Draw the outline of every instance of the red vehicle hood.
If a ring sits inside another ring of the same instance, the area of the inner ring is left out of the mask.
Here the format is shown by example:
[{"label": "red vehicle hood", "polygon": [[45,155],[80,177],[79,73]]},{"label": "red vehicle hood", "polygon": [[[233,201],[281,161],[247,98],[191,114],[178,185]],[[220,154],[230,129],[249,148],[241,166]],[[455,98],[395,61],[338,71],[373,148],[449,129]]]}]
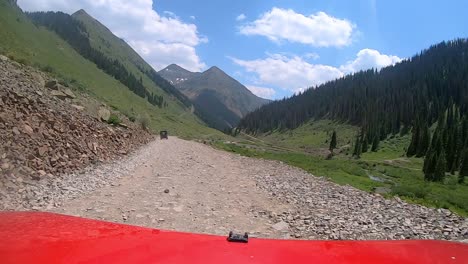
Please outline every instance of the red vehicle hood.
[{"label": "red vehicle hood", "polygon": [[49,213],[27,212],[0,212],[0,263],[173,263],[316,263],[340,264],[347,263],[415,264],[440,263],[468,263],[468,244],[440,241],[420,241],[416,240],[394,241],[324,241],[280,240],[251,238],[248,243],[234,243],[226,241],[226,237],[168,231],[132,226]]}]

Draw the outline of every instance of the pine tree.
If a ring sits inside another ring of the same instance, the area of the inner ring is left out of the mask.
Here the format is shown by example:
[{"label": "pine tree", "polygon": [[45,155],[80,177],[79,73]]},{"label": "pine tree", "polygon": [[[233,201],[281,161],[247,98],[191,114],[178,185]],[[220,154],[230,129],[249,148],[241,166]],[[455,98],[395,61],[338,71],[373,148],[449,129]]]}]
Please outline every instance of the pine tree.
[{"label": "pine tree", "polygon": [[420,139],[419,139],[416,153],[416,157],[422,157],[427,154],[426,153],[429,147],[430,143],[430,132],[427,123],[425,123],[420,131]]},{"label": "pine tree", "polygon": [[429,149],[425,157],[424,162],[423,168],[424,176],[425,180],[429,181],[433,181],[434,177],[435,163],[436,165],[437,159],[437,154],[433,149]]},{"label": "pine tree", "polygon": [[333,131],[333,132],[330,143],[329,149],[332,153],[334,149],[335,149],[337,145],[337,138],[336,131]]},{"label": "pine tree", "polygon": [[379,137],[376,135],[374,138],[371,150],[372,152],[376,152],[378,150],[379,144]]},{"label": "pine tree", "polygon": [[385,128],[385,124],[382,124],[380,127],[380,140],[385,140],[387,136],[387,134]]},{"label": "pine tree", "polygon": [[419,146],[420,133],[419,124],[415,124],[413,127],[412,132],[412,139],[407,151],[407,156],[410,157],[414,156],[417,152],[418,144]]},{"label": "pine tree", "polygon": [[439,156],[437,160],[437,162],[435,168],[433,180],[436,181],[443,181],[445,177],[446,167],[446,158],[445,151],[442,151]]},{"label": "pine tree", "polygon": [[[446,169],[448,173],[449,172],[452,170],[452,165],[454,164],[455,154],[456,152],[455,141],[453,133],[450,133],[450,131],[447,131],[449,134],[447,139],[446,148],[447,158],[446,156],[447,165]],[[446,129],[449,130],[449,128]]]},{"label": "pine tree", "polygon": [[465,148],[463,152],[462,162],[461,163],[458,180],[459,183],[463,183],[466,176],[468,176],[468,148]]},{"label": "pine tree", "polygon": [[366,153],[368,150],[368,140],[367,135],[363,138],[362,143],[362,153]]},{"label": "pine tree", "polygon": [[362,148],[359,135],[356,136],[354,151],[353,152],[353,156],[357,158],[361,158],[360,157],[361,154]]}]

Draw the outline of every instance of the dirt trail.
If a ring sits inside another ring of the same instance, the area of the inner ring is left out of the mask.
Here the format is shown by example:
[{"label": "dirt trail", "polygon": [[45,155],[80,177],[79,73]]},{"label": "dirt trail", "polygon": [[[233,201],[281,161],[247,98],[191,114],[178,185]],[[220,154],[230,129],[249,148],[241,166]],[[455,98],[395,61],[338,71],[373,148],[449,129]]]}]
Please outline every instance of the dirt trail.
[{"label": "dirt trail", "polygon": [[[43,193],[69,192],[56,199],[59,207],[50,209],[50,211],[136,225],[172,230],[225,235],[230,231],[246,232],[259,237],[315,239],[431,239],[468,240],[468,219],[460,217],[444,209],[433,209],[404,202],[398,198],[386,199],[376,194],[370,194],[348,186],[340,186],[322,177],[315,177],[302,170],[287,165],[281,162],[250,158],[218,150],[203,144],[171,137],[168,141],[155,140],[125,158],[109,164],[102,164],[83,174],[64,178],[56,187]],[[79,192],[86,184],[91,186]]]},{"label": "dirt trail", "polygon": [[150,143],[143,151],[150,151],[148,160],[133,173],[125,175],[110,186],[99,189],[83,197],[64,203],[56,212],[92,218],[172,230],[196,232],[225,235],[231,230],[244,231],[264,237],[288,237],[287,228],[279,231],[271,227],[273,223],[266,217],[259,217],[258,212],[274,212],[281,213],[290,207],[270,198],[266,192],[258,188],[252,176],[252,167],[246,167],[238,156],[211,148],[202,144],[172,137],[168,140],[157,140]]}]

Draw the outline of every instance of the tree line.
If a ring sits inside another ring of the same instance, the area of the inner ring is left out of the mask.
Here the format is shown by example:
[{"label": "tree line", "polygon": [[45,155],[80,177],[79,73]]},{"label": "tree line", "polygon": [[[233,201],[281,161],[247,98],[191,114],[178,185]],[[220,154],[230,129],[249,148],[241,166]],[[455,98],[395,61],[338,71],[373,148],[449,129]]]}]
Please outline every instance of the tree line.
[{"label": "tree line", "polygon": [[91,46],[89,39],[89,34],[83,24],[69,15],[61,12],[34,12],[32,13],[27,13],[28,17],[38,26],[43,26],[55,32],[63,39],[69,43],[71,47],[75,49],[80,55],[96,64],[97,67],[113,77],[124,85],[135,94],[143,98],[146,98],[148,102],[161,108],[167,105],[164,101],[164,97],[148,91],[144,86],[141,75],[139,79],[125,68],[117,59],[109,58],[102,53]]},{"label": "tree line", "polygon": [[[377,149],[380,141],[392,134],[412,132],[413,139],[408,148],[408,156],[431,157],[427,164],[436,164],[439,159],[439,171],[462,172],[464,153],[468,147],[467,142],[466,121],[468,109],[468,39],[458,39],[437,44],[396,65],[387,67],[379,71],[373,69],[355,73],[307,90],[303,93],[268,104],[247,115],[240,122],[237,128],[251,134],[264,133],[269,131],[293,129],[310,120],[325,118],[347,122],[360,127],[360,132],[357,136],[354,151],[357,157],[363,152]],[[427,180],[441,180],[433,172],[437,168],[428,166]],[[433,132],[429,129],[439,123]],[[437,155],[429,155],[437,150]],[[441,123],[441,116],[445,117]]]}]

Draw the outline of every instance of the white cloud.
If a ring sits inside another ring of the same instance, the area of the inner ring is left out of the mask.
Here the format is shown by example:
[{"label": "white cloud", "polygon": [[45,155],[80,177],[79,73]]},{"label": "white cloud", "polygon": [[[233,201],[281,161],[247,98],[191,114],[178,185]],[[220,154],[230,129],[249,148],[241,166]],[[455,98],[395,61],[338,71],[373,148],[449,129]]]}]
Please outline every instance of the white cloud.
[{"label": "white cloud", "polygon": [[263,14],[256,20],[240,27],[240,33],[246,35],[257,35],[264,36],[273,41],[278,42],[282,40],[286,40],[292,42],[300,43],[318,47],[327,47],[331,46],[340,47],[349,45],[352,41],[352,35],[355,25],[346,19],[339,19],[331,16],[323,12],[318,12],[308,16],[298,13],[290,9],[283,9],[274,7],[270,11]]},{"label": "white cloud", "polygon": [[305,61],[300,57],[296,56],[290,57],[279,54],[271,54],[268,58],[264,59],[250,60],[250,61],[231,58],[235,63],[245,68],[247,72],[252,72],[257,74],[261,84],[273,85],[285,89],[295,91],[304,88],[317,85],[332,79],[334,79],[342,76],[342,72],[337,68],[325,65],[315,64],[311,64]]},{"label": "white cloud", "polygon": [[245,86],[254,94],[262,98],[269,99],[273,99],[273,97],[276,93],[275,89],[264,87],[249,85]]},{"label": "white cloud", "polygon": [[242,21],[246,19],[246,15],[242,13],[243,14],[241,14],[236,17],[236,21]]},{"label": "white cloud", "polygon": [[381,54],[379,51],[371,49],[363,49],[358,52],[357,57],[353,61],[349,61],[344,65],[342,65],[339,69],[345,73],[349,73],[356,72],[362,70],[374,68],[379,70],[384,67],[389,65],[393,65],[403,60],[398,57],[393,55],[389,55]]},{"label": "white cloud", "polygon": [[338,67],[319,64],[312,64],[306,61],[302,57],[296,56],[288,56],[281,54],[268,54],[268,58],[252,60],[243,60],[236,58],[229,57],[234,63],[241,66],[248,72],[254,73],[258,79],[257,85],[265,85],[277,87],[295,92],[303,91],[306,88],[316,86],[343,76],[347,74],[366,69],[375,68],[380,69],[385,66],[392,65],[402,60],[398,57],[381,54],[378,51],[369,49],[363,49],[357,53],[356,59]]},{"label": "white cloud", "polygon": [[170,11],[166,11],[168,10],[162,12],[164,13],[164,14],[170,17],[177,18],[178,18],[175,13],[174,13]]},{"label": "white cloud", "polygon": [[[139,50],[141,55],[145,57],[150,54],[151,58],[147,62],[151,64],[155,69],[161,69],[172,63],[176,63],[182,67],[190,70],[195,71],[199,68],[204,68],[206,64],[202,63],[197,55],[196,56],[195,48],[190,46],[179,43],[172,43],[168,44],[161,42],[156,41],[152,42],[144,41],[130,41],[129,44],[137,50]],[[198,65],[198,68],[195,68],[191,67],[191,65]]]},{"label": "white cloud", "polygon": [[192,15],[192,16],[189,17],[193,20],[197,19],[196,18],[196,17]]},{"label": "white cloud", "polygon": [[27,11],[62,11],[68,13],[72,13],[80,9],[84,9],[91,15],[108,27],[114,34],[124,39],[144,58],[158,70],[168,64],[172,63],[176,63],[189,70],[194,71],[199,71],[206,67],[196,53],[196,46],[207,41],[206,37],[200,35],[195,24],[186,23],[182,21],[172,12],[166,11],[161,15],[153,10],[153,0],[137,0],[133,1],[119,0],[78,0],[74,1],[56,0],[18,0],[19,6]]}]

